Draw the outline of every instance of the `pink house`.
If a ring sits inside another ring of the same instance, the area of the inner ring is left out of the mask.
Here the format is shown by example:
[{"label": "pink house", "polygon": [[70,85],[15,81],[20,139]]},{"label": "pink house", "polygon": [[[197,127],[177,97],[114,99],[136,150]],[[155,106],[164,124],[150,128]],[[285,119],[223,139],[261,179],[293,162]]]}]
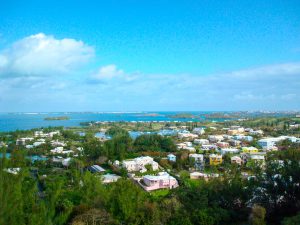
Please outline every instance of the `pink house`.
[{"label": "pink house", "polygon": [[166,188],[171,189],[175,188],[179,186],[177,180],[173,177],[168,174],[169,173],[163,172],[161,172],[157,174],[159,175],[153,176],[155,175],[145,175],[142,180],[139,181],[139,183],[146,191],[150,191],[160,189]]}]

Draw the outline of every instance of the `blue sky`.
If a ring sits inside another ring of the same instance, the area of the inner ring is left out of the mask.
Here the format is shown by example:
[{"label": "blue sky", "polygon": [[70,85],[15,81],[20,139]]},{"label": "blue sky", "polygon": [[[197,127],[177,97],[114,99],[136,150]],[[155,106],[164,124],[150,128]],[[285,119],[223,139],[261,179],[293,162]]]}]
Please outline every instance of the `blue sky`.
[{"label": "blue sky", "polygon": [[35,1],[13,1],[3,0],[0,9],[0,111],[129,111],[142,110],[146,111],[169,110],[300,110],[300,1],[172,1],[145,1],[141,0],[121,1]]}]

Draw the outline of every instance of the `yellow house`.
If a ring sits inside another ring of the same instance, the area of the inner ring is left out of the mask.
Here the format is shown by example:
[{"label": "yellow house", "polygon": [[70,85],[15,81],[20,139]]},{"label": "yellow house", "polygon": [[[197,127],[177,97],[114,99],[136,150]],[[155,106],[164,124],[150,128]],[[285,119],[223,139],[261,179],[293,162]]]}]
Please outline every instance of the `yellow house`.
[{"label": "yellow house", "polygon": [[243,153],[251,153],[249,154],[253,153],[257,153],[258,151],[258,149],[254,147],[243,147],[242,150]]},{"label": "yellow house", "polygon": [[209,158],[210,164],[211,165],[218,165],[222,163],[222,155],[210,154]]}]

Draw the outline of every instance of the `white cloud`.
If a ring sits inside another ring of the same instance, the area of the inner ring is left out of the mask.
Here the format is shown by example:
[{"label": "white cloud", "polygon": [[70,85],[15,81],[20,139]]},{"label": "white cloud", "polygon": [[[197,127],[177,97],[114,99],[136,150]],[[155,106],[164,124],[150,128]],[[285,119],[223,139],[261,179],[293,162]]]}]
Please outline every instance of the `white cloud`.
[{"label": "white cloud", "polygon": [[68,73],[79,66],[89,61],[94,55],[94,49],[81,41],[66,38],[62,39],[56,39],[52,36],[50,36],[40,33],[39,34],[28,36],[14,43],[8,48],[0,52],[0,75],[8,77],[17,76],[33,76],[54,75]]},{"label": "white cloud", "polygon": [[124,73],[123,70],[119,69],[117,69],[117,66],[113,64],[109,64],[111,65],[107,65],[100,68],[97,73],[92,76],[92,78],[100,80],[105,79],[110,79],[116,77],[120,77],[125,74]]},{"label": "white cloud", "polygon": [[[178,74],[154,74],[132,73],[120,69],[114,64],[102,66],[94,73],[90,71],[79,70],[78,74],[74,68],[89,61],[94,54],[94,49],[82,42],[71,39],[63,39],[59,40],[44,34],[37,34],[25,38],[14,43],[7,49],[0,51],[0,110],[14,110],[25,105],[33,112],[37,106],[45,111],[61,109],[76,110],[87,110],[91,109],[98,110],[236,110],[259,109],[300,109],[300,62],[292,62],[265,66],[216,74],[200,75]],[[73,76],[52,76],[66,73],[76,74]],[[74,98],[81,106],[75,109]]]},{"label": "white cloud", "polygon": [[300,62],[295,62],[291,63],[288,63],[271,65],[255,68],[245,70],[235,71],[231,73],[234,77],[250,77],[248,78],[259,76],[265,76],[284,75],[295,74],[300,73]]}]

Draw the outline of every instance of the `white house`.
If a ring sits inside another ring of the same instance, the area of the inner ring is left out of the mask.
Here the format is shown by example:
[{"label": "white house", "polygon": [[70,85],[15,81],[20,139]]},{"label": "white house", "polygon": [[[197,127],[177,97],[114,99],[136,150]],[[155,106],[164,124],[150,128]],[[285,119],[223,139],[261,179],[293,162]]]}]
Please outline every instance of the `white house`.
[{"label": "white house", "polygon": [[248,132],[250,133],[248,134],[253,135],[262,135],[265,133],[261,130],[253,130]]},{"label": "white house", "polygon": [[120,176],[113,174],[106,174],[101,176],[102,180],[102,181],[104,184],[116,182],[117,180],[121,178]]},{"label": "white house", "polygon": [[205,133],[205,129],[203,128],[194,128],[192,132],[192,133],[200,135],[203,135]]},{"label": "white house", "polygon": [[31,141],[35,138],[27,137],[23,137],[25,138],[20,138],[16,140],[16,145],[24,145],[27,143],[25,142]]},{"label": "white house", "polygon": [[185,133],[182,132],[179,132],[178,134],[178,138],[182,139],[185,138],[189,138],[193,139],[198,137],[198,135],[196,134],[183,132]]},{"label": "white house", "polygon": [[222,148],[220,151],[222,155],[229,154],[227,153],[231,154],[235,154],[239,152],[239,149],[233,148]]},{"label": "white house", "polygon": [[35,147],[39,146],[43,144],[45,144],[45,142],[39,141],[35,142],[33,144],[34,148]]},{"label": "white house", "polygon": [[16,175],[20,172],[21,168],[6,168],[8,169],[4,169],[4,171],[8,172],[8,173]]},{"label": "white house", "polygon": [[56,153],[61,154],[63,152],[64,148],[62,147],[57,147],[49,151],[52,153]]},{"label": "white house", "polygon": [[190,179],[198,179],[203,178],[207,179],[208,177],[208,175],[204,173],[198,172],[194,172],[190,173]]},{"label": "white house", "polygon": [[189,154],[189,158],[194,160],[196,162],[202,162],[204,158],[203,155],[204,154]]},{"label": "white house", "polygon": [[224,137],[221,135],[209,135],[208,137],[209,141],[214,142],[220,142],[224,140]]},{"label": "white house", "polygon": [[72,160],[72,158],[67,158],[62,160],[62,164],[63,166],[68,167],[70,164]]},{"label": "white house", "polygon": [[160,169],[158,163],[154,161],[152,157],[146,156],[141,156],[143,157],[138,157],[134,159],[128,160],[126,160],[122,161],[122,167],[126,169],[129,172],[135,172],[139,171],[141,172],[145,172],[148,170],[144,167],[147,165],[149,165],[151,166],[153,171]]},{"label": "white house", "polygon": [[286,138],[282,136],[280,137],[273,138],[275,137],[273,137],[260,139],[258,142],[258,144],[262,149],[267,151],[277,149],[276,147],[276,143],[278,142],[286,139]]},{"label": "white house", "polygon": [[55,147],[61,146],[65,147],[66,145],[67,144],[62,141],[56,140],[52,140],[51,143],[52,146]]},{"label": "white house", "polygon": [[213,144],[206,144],[208,145],[205,144],[204,146],[204,143],[201,147],[201,151],[202,150],[208,151],[206,150],[212,150],[217,149],[217,146]]},{"label": "white house", "polygon": [[209,140],[205,139],[195,139],[194,142],[194,144],[201,145],[205,144],[209,144]]}]

